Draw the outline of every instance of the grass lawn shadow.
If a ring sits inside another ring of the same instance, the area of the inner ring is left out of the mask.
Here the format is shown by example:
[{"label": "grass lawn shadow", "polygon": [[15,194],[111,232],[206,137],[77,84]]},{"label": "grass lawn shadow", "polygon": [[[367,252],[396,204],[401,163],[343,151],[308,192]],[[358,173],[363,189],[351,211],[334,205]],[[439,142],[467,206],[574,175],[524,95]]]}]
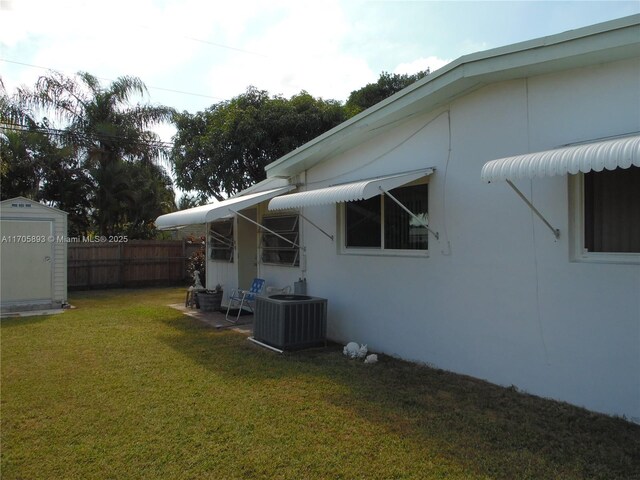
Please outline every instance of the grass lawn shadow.
[{"label": "grass lawn shadow", "polygon": [[172,326],[180,333],[162,340],[227,381],[245,381],[254,389],[269,392],[275,398],[281,397],[288,400],[287,415],[303,414],[310,399],[326,409],[345,411],[359,418],[363,429],[375,422],[377,434],[403,438],[408,442],[421,446],[422,458],[415,460],[424,466],[438,459],[450,463],[450,468],[471,472],[479,478],[548,478],[549,472],[553,472],[553,478],[640,479],[640,427],[620,419],[598,414],[564,403],[543,399],[466,376],[451,373],[381,355],[379,363],[372,365],[344,358],[341,345],[321,350],[300,351],[279,355],[249,343],[244,336],[234,332],[217,332],[189,321],[171,321]]}]

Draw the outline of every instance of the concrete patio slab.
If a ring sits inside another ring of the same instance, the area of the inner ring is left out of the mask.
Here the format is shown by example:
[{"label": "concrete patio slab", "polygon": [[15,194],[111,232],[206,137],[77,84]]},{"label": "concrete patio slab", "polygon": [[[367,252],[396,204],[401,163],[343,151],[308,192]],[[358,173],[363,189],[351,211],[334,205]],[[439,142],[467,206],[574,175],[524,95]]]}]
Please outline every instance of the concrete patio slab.
[{"label": "concrete patio slab", "polygon": [[229,329],[252,336],[253,331],[253,315],[242,315],[237,323],[228,322],[225,318],[225,312],[220,312],[216,311],[208,312],[197,309],[186,307],[182,304],[170,304],[169,306],[181,312],[186,315],[196,319],[216,329]]}]

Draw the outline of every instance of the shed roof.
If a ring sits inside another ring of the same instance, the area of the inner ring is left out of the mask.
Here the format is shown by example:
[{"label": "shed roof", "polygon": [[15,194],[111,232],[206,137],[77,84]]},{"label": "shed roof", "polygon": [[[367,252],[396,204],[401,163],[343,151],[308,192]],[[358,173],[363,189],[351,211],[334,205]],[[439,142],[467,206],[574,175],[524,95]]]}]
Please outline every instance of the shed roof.
[{"label": "shed roof", "polygon": [[30,205],[34,205],[39,208],[52,211],[61,214],[68,215],[68,212],[41,203],[35,200],[27,198],[22,196],[18,196],[13,198],[4,200],[0,202],[0,205],[5,208],[10,207],[14,204],[18,205],[22,204],[23,206]]},{"label": "shed roof", "polygon": [[626,17],[540,38],[463,56],[303,145],[265,167],[268,177],[288,177],[299,173],[326,159],[348,150],[380,133],[391,129],[419,114],[427,112],[447,104],[454,99],[492,83],[631,58],[640,56],[640,14]]}]

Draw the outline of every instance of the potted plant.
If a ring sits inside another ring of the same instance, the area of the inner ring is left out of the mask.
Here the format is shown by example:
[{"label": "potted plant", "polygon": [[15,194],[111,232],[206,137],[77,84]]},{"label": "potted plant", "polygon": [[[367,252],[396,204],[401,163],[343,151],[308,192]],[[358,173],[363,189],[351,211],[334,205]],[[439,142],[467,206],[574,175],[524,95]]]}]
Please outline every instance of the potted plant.
[{"label": "potted plant", "polygon": [[221,310],[221,306],[223,295],[223,289],[221,285],[217,284],[213,290],[207,290],[201,291],[197,293],[199,308],[203,311],[217,311]]}]

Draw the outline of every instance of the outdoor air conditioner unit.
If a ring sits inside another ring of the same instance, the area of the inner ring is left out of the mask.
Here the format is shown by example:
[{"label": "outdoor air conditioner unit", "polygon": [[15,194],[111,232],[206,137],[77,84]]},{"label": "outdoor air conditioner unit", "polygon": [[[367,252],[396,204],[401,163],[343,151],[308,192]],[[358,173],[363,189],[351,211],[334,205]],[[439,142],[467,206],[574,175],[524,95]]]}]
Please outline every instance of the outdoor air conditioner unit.
[{"label": "outdoor air conditioner unit", "polygon": [[254,327],[253,338],[257,341],[282,350],[302,349],[326,344],[327,314],[327,299],[302,295],[282,295],[265,297],[257,297],[254,319]]}]

